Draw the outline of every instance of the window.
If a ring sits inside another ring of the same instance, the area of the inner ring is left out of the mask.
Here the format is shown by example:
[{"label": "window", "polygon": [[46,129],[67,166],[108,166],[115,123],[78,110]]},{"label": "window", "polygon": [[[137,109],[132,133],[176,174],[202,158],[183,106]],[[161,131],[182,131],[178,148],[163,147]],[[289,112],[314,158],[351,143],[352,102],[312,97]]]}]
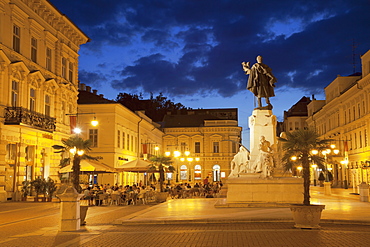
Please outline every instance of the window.
[{"label": "window", "polygon": [[45,95],[45,114],[46,116],[50,116],[51,105],[50,104],[51,100],[50,102],[50,97],[49,95]]},{"label": "window", "polygon": [[30,105],[29,107],[30,111],[36,111],[36,95],[35,90],[36,89],[32,88],[30,90]]},{"label": "window", "polygon": [[127,150],[130,150],[130,136],[131,135],[127,134]]},{"label": "window", "polygon": [[368,146],[367,137],[367,131],[368,130],[364,129],[364,146],[367,147]]},{"label": "window", "polygon": [[219,153],[219,142],[213,142],[213,153]]},{"label": "window", "polygon": [[66,79],[66,69],[67,63],[66,58],[63,57],[62,60],[62,69],[61,74],[62,72],[62,77]]},{"label": "window", "polygon": [[120,144],[121,140],[120,132],[118,129],[117,136],[117,147],[120,148]]},{"label": "window", "polygon": [[11,103],[12,107],[16,107],[18,106],[18,102],[19,86],[19,82],[17,81],[12,81],[12,93],[11,98],[12,102]]},{"label": "window", "polygon": [[7,163],[11,164],[15,164],[16,155],[17,151],[16,144],[7,144],[6,147],[6,156],[5,158]]},{"label": "window", "polygon": [[89,138],[92,142],[92,147],[97,147],[98,145],[97,146],[98,142],[98,129],[90,129],[89,132]]},{"label": "window", "polygon": [[180,168],[180,180],[187,180],[188,176],[188,170],[186,165],[182,165]]},{"label": "window", "polygon": [[195,147],[194,150],[195,148],[195,153],[200,153],[200,142],[195,142]]},{"label": "window", "polygon": [[185,153],[186,149],[186,143],[185,142],[181,142],[180,145],[180,151],[182,154]]},{"label": "window", "polygon": [[129,150],[134,151],[134,146],[133,148],[134,144],[134,140],[132,135],[131,138],[131,149]]},{"label": "window", "polygon": [[194,180],[201,180],[202,178],[201,166],[199,165],[195,165],[194,170]]},{"label": "window", "polygon": [[237,147],[238,143],[231,142],[233,143],[231,143],[232,147],[232,153],[237,153]]},{"label": "window", "polygon": [[362,133],[360,130],[359,135],[359,148],[362,148]]},{"label": "window", "polygon": [[37,62],[37,39],[33,37],[31,39],[31,59],[33,62]]},{"label": "window", "polygon": [[73,82],[73,71],[74,67],[72,62],[70,62],[69,65],[69,69],[68,78],[70,82]]},{"label": "window", "polygon": [[50,70],[51,72],[52,66],[52,50],[50,48],[46,48],[46,69]]},{"label": "window", "polygon": [[125,134],[126,136],[125,132],[122,132],[122,149],[125,149],[125,143],[126,145],[125,140]]},{"label": "window", "polygon": [[16,26],[18,25],[13,25],[13,47],[14,51],[15,51],[19,53],[20,53],[20,27]]}]

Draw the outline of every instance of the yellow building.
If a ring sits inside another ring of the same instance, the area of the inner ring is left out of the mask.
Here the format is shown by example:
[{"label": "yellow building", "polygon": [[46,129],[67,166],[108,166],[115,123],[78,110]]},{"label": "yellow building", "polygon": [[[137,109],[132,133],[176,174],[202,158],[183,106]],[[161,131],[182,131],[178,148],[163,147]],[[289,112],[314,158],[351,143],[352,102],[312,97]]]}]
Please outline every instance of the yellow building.
[{"label": "yellow building", "polygon": [[16,0],[0,0],[0,118],[0,202],[13,197],[19,186],[24,180],[31,180],[38,176],[58,178],[58,167],[60,156],[54,155],[51,145],[60,144],[61,139],[68,138],[70,133],[69,120],[66,114],[75,112],[77,107],[77,84],[78,52],[80,45],[90,41],[88,37],[64,15],[46,0],[30,0],[26,1]]},{"label": "yellow building", "polygon": [[[81,84],[78,102],[77,120],[77,124],[82,130],[80,135],[84,139],[91,139],[93,143],[92,151],[88,154],[94,157],[99,157],[101,162],[117,170],[117,173],[102,173],[90,178],[90,183],[106,184],[131,185],[134,183],[144,183],[147,179],[145,171],[147,171],[149,163],[144,161],[152,155],[158,155],[162,147],[162,142],[163,132],[159,129],[160,125],[154,122],[141,111],[133,112],[121,104],[113,101],[105,99],[103,95],[98,95],[96,90],[93,90],[88,86]],[[95,118],[99,123],[95,128],[89,123]],[[132,172],[125,168],[132,168]],[[133,162],[134,161],[140,162],[140,164]],[[138,165],[140,167],[133,167]]]},{"label": "yellow building", "polygon": [[[163,129],[164,133],[163,140],[163,144],[164,152],[168,152],[174,159],[174,166],[177,172],[173,176],[168,178],[175,182],[179,182],[183,183],[188,182],[194,183],[201,182],[208,176],[210,181],[216,181],[225,180],[230,172],[230,163],[234,156],[238,152],[241,139],[241,134],[242,128],[238,126],[238,117],[236,108],[230,109],[210,109],[188,110],[182,111],[177,114],[169,114],[164,117],[163,122]],[[171,174],[166,175],[171,176]]]},{"label": "yellow building", "polygon": [[356,74],[349,76],[339,76],[325,88],[325,100],[313,100],[308,106],[308,116],[307,123],[309,127],[314,127],[320,133],[322,138],[333,139],[333,142],[340,151],[339,155],[329,155],[328,167],[332,172],[334,176],[334,182],[333,186],[343,187],[350,186],[357,192],[357,185],[362,182],[370,183],[370,147],[369,143],[370,113],[369,109],[370,103],[370,50],[361,57],[362,63],[362,74]]}]

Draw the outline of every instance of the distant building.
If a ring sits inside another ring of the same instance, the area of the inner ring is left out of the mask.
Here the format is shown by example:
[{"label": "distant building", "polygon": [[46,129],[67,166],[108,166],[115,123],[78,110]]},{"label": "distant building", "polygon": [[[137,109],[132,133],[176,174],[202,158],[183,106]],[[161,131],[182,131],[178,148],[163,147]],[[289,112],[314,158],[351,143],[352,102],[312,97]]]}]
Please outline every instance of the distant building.
[{"label": "distant building", "polygon": [[[241,134],[242,128],[238,126],[238,117],[236,107],[229,109],[205,109],[180,111],[178,114],[170,114],[164,116],[162,127],[164,133],[163,140],[164,153],[168,152],[175,160],[174,166],[178,172],[173,175],[176,176],[167,178],[180,182],[202,182],[204,178],[209,177],[209,181],[219,181],[227,178],[230,172],[230,162],[235,154],[238,152],[241,141]],[[177,151],[178,155],[174,152]]]},{"label": "distant building", "polygon": [[286,132],[291,132],[295,130],[304,129],[308,128],[307,127],[306,118],[307,120],[308,114],[307,105],[311,102],[311,98],[303,96],[296,104],[294,104],[288,111],[284,111],[283,131]]},{"label": "distant building", "polygon": [[10,1],[6,0],[0,0],[0,65],[1,69],[0,78],[0,202],[8,198],[17,199],[15,195],[23,181],[32,180],[39,176],[46,178],[49,177],[58,180],[60,154],[54,154],[52,147],[55,143],[61,145],[61,140],[70,136],[69,117],[65,114],[75,113],[77,108],[78,52],[81,45],[89,41],[88,37],[64,15],[60,12],[47,0]]},{"label": "distant building", "polygon": [[[78,101],[78,115],[77,124],[84,131],[80,134],[83,139],[89,139],[93,141],[92,151],[88,154],[94,157],[99,157],[99,161],[113,168],[117,169],[118,173],[98,173],[90,172],[90,176],[80,176],[84,183],[89,183],[108,184],[131,185],[134,183],[140,183],[144,184],[147,180],[145,176],[148,166],[136,167],[135,169],[141,168],[133,172],[121,169],[129,162],[146,160],[153,155],[158,155],[162,147],[162,140],[163,134],[159,124],[154,122],[141,111],[133,112],[121,104],[111,100],[105,99],[103,95],[97,94],[97,90],[91,90],[91,87],[81,84],[80,87]],[[95,118],[99,123],[95,128],[89,123]],[[150,162],[141,162],[147,166]]]},{"label": "distant building", "polygon": [[339,155],[330,155],[331,157],[328,167],[334,175],[334,181],[333,186],[343,187],[347,183],[356,190],[358,189],[357,185],[362,182],[370,183],[370,145],[369,140],[370,116],[370,50],[361,57],[362,65],[362,75],[357,73],[349,76],[339,76],[325,88],[325,100],[313,100],[308,106],[308,117],[307,122],[308,126],[316,129],[322,138],[333,139],[333,142],[340,151]]}]

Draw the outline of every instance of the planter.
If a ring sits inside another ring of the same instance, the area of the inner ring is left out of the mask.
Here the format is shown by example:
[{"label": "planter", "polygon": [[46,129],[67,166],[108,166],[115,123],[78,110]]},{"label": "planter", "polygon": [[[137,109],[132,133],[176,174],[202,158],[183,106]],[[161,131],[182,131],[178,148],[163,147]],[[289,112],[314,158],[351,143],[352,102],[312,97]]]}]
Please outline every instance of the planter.
[{"label": "planter", "polygon": [[87,211],[89,207],[87,206],[80,206],[80,225],[86,225],[86,221],[85,220],[87,213]]},{"label": "planter", "polygon": [[325,208],[325,205],[310,205],[296,204],[292,204],[290,207],[293,217],[295,223],[294,228],[315,229],[320,228],[319,224],[322,210]]},{"label": "planter", "polygon": [[161,203],[166,201],[168,196],[168,192],[157,192],[156,195],[156,202]]}]

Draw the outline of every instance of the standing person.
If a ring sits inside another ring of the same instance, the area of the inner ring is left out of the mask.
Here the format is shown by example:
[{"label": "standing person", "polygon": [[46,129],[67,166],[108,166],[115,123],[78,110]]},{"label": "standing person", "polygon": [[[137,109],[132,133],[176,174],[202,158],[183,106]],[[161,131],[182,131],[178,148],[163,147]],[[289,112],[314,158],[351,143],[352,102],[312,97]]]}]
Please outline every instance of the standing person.
[{"label": "standing person", "polygon": [[210,177],[207,176],[203,181],[203,185],[205,186],[209,183],[208,178]]},{"label": "standing person", "polygon": [[277,80],[273,74],[271,68],[265,64],[262,63],[262,59],[261,55],[256,57],[257,62],[250,69],[249,62],[242,62],[242,66],[245,74],[249,74],[247,85],[247,89],[251,91],[258,99],[258,107],[259,109],[263,108],[261,98],[265,98],[267,106],[267,109],[272,109],[272,106],[270,102],[269,97],[275,96],[274,91],[275,84]]}]

